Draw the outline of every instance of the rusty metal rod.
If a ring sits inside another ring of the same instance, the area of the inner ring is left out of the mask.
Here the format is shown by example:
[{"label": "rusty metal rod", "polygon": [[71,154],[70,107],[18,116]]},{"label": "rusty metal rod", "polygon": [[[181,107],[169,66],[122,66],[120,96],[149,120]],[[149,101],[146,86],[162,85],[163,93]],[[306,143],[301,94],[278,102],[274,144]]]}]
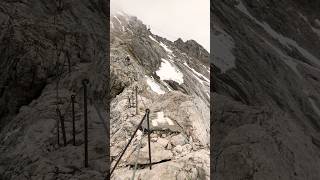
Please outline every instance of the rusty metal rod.
[{"label": "rusty metal rod", "polygon": [[60,142],[59,131],[59,127],[60,129],[59,125],[60,121],[59,123],[60,116],[60,112],[58,108],[56,110],[58,118],[57,121],[57,142],[58,146],[60,146]]},{"label": "rusty metal rod", "polygon": [[[61,113],[61,111],[57,108],[56,110],[59,118],[60,120],[61,127],[62,131],[64,146],[66,146],[66,136],[64,122],[64,118]],[[57,129],[58,136],[58,140],[59,138],[59,121],[57,125],[58,131]]]},{"label": "rusty metal rod", "polygon": [[139,113],[138,108],[138,88],[139,87],[135,86],[135,92],[136,106],[136,115],[140,114]]},{"label": "rusty metal rod", "polygon": [[150,135],[151,131],[150,130],[149,115],[150,111],[149,109],[146,109],[147,119],[148,136],[148,141],[149,155],[149,166],[150,170],[152,169],[151,150]]},{"label": "rusty metal rod", "polygon": [[75,110],[74,106],[75,100],[75,95],[71,95],[72,107],[72,131],[73,139],[73,143],[74,147],[76,145],[75,134]]},{"label": "rusty metal rod", "polygon": [[132,106],[130,96],[128,96],[129,104],[129,108],[133,107]]},{"label": "rusty metal rod", "polygon": [[85,167],[88,167],[88,125],[87,108],[87,85],[89,82],[89,80],[88,79],[84,79],[82,82],[84,90],[84,137],[85,145],[84,143],[85,158],[84,163]]},{"label": "rusty metal rod", "polygon": [[128,147],[133,139],[138,130],[142,124],[145,118],[146,118],[147,112],[142,119],[134,132],[131,137],[129,141],[125,147],[122,153],[119,158],[116,162],[110,173],[109,175],[108,173],[108,177],[111,177],[112,174],[120,161],[122,157],[126,151]]}]

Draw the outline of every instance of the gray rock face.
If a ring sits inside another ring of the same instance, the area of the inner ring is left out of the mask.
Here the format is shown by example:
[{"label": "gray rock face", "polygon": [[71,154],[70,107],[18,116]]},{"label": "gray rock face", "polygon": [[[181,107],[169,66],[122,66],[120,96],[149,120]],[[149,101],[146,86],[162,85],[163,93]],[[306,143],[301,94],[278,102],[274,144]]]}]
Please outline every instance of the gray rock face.
[{"label": "gray rock face", "polygon": [[[110,65],[111,77],[111,86],[120,87],[112,90],[110,131],[111,167],[113,167],[121,152],[144,115],[146,108],[150,109],[151,149],[153,167],[150,171],[148,167],[149,160],[147,134],[147,121],[142,122],[142,127],[138,132],[112,175],[111,179],[130,179],[133,175],[135,163],[137,163],[137,168],[135,179],[151,180],[162,179],[209,179],[210,166],[209,161],[209,78],[209,60],[196,54],[201,46],[195,42],[186,42],[186,45],[190,43],[195,54],[188,54],[174,43],[151,33],[142,22],[124,13],[113,13],[110,20],[111,32],[111,49],[110,53],[111,59]],[[135,86],[138,93],[138,107],[136,110]],[[125,58],[130,56],[130,64]],[[209,54],[205,50],[203,54]]]},{"label": "gray rock face", "polygon": [[[107,39],[103,38],[107,32],[106,25],[106,12],[103,6],[104,1],[98,0],[79,2],[68,0],[59,2],[55,1],[43,1],[32,0],[28,1],[0,1],[1,42],[0,49],[0,128],[0,179],[103,179],[106,168],[105,122],[99,116],[105,116],[105,102],[104,96],[107,90],[106,81],[106,55]],[[83,92],[81,80],[85,78],[89,79],[88,87],[89,91],[88,115],[89,121],[89,168],[84,168],[83,158]],[[66,136],[68,145],[63,147],[62,134],[60,134],[60,146],[57,145],[56,127],[58,118],[55,110],[58,106],[65,119]],[[76,146],[72,146],[71,135],[72,131],[70,97],[72,93],[76,95],[75,103],[76,123]]]},{"label": "gray rock face", "polygon": [[175,146],[180,145],[180,146],[185,144],[186,143],[186,139],[182,134],[178,134],[180,135],[174,136],[171,138],[171,143]]},{"label": "gray rock face", "polygon": [[318,50],[320,46],[319,28],[315,25],[320,17],[318,11],[300,1],[279,1],[275,2],[267,1],[231,0],[229,1],[213,1],[211,5],[214,22],[212,32],[212,77],[215,83],[211,93],[212,101],[212,131],[211,142],[214,158],[212,171],[215,179],[319,179],[320,175],[317,169],[320,165],[319,147],[316,142],[319,136],[320,120],[320,93],[319,89],[320,55]]},{"label": "gray rock face", "polygon": [[206,64],[208,63],[209,55],[209,53],[200,45],[195,41],[193,40],[188,40],[185,42],[183,42],[183,40],[179,38],[178,40],[174,41],[174,45],[183,52],[190,56],[195,58],[201,61]]}]

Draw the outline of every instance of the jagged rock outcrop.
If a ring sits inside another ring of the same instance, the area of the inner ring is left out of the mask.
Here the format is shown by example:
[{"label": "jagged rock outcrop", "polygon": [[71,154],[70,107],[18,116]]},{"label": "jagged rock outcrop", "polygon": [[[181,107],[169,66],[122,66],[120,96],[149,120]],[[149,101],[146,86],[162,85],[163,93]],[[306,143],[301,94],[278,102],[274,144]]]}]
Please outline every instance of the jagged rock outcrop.
[{"label": "jagged rock outcrop", "polygon": [[201,61],[205,64],[207,64],[210,57],[209,58],[209,53],[200,45],[195,41],[193,40],[188,40],[185,42],[180,38],[175,41],[174,40],[174,45],[183,52],[192,57],[197,59]]},{"label": "jagged rock outcrop", "polygon": [[[110,65],[111,77],[111,86],[120,87],[111,90],[112,97],[110,109],[110,138],[111,168],[115,165],[117,159],[144,115],[148,107],[150,114],[152,170],[148,168],[149,159],[147,133],[147,123],[145,120],[118,165],[110,179],[131,179],[136,162],[138,167],[134,179],[209,179],[210,164],[209,159],[209,78],[209,58],[204,57],[209,53],[194,41],[189,41],[177,47],[175,43],[151,33],[141,21],[125,13],[118,12],[112,14],[110,23],[111,29],[111,49],[110,54],[111,60]],[[138,115],[136,109],[135,87],[137,87],[138,97]],[[197,54],[199,50],[203,50],[203,56]],[[127,56],[131,57],[128,62]]]},{"label": "jagged rock outcrop", "polygon": [[320,93],[319,89],[320,55],[318,49],[320,45],[319,27],[315,26],[319,20],[319,12],[307,5],[301,6],[302,1],[263,1],[235,0],[219,1],[212,1],[211,8],[214,22],[211,30],[212,76],[214,82],[211,94],[212,100],[212,110],[213,118],[211,127],[212,131],[211,141],[213,161],[211,169],[215,179],[319,179],[320,175],[317,169],[320,165],[318,140],[320,127]]},{"label": "jagged rock outcrop", "polygon": [[[105,96],[107,88],[106,79],[107,38],[106,40],[107,7],[100,6],[108,3],[99,0],[75,2],[70,0],[62,1],[55,1],[31,0],[29,1],[0,1],[0,8],[1,39],[0,52],[0,134],[0,179],[82,179],[103,179],[106,171],[106,141]],[[84,78],[89,79],[88,89],[89,147],[89,167],[84,169],[83,158],[84,150],[83,143],[83,87],[82,82]],[[57,143],[57,106],[65,119],[66,136],[68,145],[64,147],[61,138],[59,147]],[[72,93],[76,95],[75,101],[76,125],[76,146],[72,146],[71,100]]]}]

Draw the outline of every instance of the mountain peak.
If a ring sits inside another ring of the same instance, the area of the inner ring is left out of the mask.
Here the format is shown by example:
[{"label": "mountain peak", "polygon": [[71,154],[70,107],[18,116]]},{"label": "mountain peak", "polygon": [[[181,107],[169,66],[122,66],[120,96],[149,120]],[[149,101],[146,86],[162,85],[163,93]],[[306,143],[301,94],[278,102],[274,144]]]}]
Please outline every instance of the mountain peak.
[{"label": "mountain peak", "polygon": [[188,55],[200,60],[201,61],[206,64],[210,62],[208,62],[209,57],[209,53],[198,43],[194,40],[188,40],[185,42],[180,38],[178,38],[175,42],[174,40],[174,45],[180,50]]}]

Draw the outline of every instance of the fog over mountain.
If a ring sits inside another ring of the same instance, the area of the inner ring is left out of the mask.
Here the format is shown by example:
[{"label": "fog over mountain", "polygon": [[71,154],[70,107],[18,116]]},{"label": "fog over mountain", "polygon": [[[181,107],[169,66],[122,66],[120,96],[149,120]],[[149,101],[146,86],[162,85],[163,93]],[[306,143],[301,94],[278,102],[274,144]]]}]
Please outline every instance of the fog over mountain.
[{"label": "fog over mountain", "polygon": [[123,11],[130,15],[135,16],[151,27],[151,32],[158,35],[168,39],[169,40],[174,41],[181,37],[184,41],[192,39],[196,41],[204,47],[208,51],[210,51],[210,21],[209,0],[156,0],[152,1],[146,0],[111,0],[111,11],[115,12],[119,11]]}]

